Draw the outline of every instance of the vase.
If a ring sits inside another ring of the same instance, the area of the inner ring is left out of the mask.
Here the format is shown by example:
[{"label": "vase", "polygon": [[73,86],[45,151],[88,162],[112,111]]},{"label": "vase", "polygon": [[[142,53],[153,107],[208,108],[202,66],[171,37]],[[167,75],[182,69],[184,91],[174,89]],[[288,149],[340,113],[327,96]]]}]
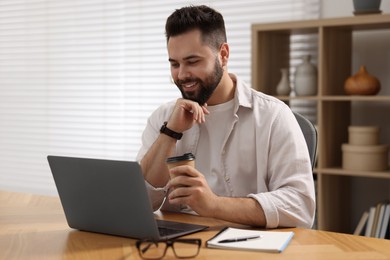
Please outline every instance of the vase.
[{"label": "vase", "polygon": [[381,86],[380,81],[375,77],[369,74],[365,66],[362,65],[357,73],[346,80],[344,86],[345,93],[349,95],[373,95],[377,94],[380,90]]},{"label": "vase", "polygon": [[289,95],[291,90],[289,78],[288,68],[282,68],[281,71],[281,78],[276,88],[276,91],[277,95]]},{"label": "vase", "polygon": [[353,0],[354,12],[354,14],[363,14],[376,13],[380,12],[380,10],[381,0]]},{"label": "vase", "polygon": [[294,80],[294,89],[297,96],[305,96],[316,95],[317,93],[317,69],[315,65],[313,65],[310,61],[311,57],[310,55],[306,55],[301,59],[303,60],[301,64],[296,67],[295,75]]}]

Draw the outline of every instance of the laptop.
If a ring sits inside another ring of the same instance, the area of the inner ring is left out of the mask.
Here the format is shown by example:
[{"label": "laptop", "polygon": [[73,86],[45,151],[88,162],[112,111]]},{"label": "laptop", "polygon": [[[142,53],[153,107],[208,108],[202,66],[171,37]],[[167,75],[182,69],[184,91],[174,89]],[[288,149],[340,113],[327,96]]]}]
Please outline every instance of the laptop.
[{"label": "laptop", "polygon": [[69,227],[80,230],[139,239],[165,240],[204,230],[208,226],[161,220],[157,220],[154,215],[146,188],[140,165],[136,162],[56,156],[49,155],[48,160],[61,202]]}]

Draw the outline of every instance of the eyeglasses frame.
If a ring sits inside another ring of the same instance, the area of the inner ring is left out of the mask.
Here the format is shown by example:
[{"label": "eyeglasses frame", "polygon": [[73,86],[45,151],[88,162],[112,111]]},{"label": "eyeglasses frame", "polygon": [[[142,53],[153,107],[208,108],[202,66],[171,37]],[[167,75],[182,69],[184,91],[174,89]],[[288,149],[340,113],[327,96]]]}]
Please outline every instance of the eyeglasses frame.
[{"label": "eyeglasses frame", "polygon": [[[196,257],[199,253],[202,242],[202,240],[197,238],[180,238],[182,239],[177,239],[159,240],[155,240],[145,239],[139,240],[136,242],[136,246],[139,254],[142,259],[154,259],[156,260],[164,258],[169,247],[171,247],[173,252],[175,256],[176,257],[180,259],[192,258]],[[147,242],[156,244],[161,242],[165,243],[166,247],[165,247],[163,255],[159,258],[145,258],[142,253],[140,247],[142,243],[146,243]],[[192,256],[178,256],[173,245],[176,241],[177,242],[195,244],[198,246],[196,254]]]}]

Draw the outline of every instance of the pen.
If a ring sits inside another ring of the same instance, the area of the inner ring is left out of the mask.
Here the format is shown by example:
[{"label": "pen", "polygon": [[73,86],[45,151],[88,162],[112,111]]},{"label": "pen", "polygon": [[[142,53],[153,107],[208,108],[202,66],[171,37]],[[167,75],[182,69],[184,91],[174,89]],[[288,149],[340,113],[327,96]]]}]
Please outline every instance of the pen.
[{"label": "pen", "polygon": [[255,236],[252,236],[242,237],[227,239],[225,239],[217,242],[220,243],[228,243],[244,241],[260,238],[262,237],[259,235]]}]

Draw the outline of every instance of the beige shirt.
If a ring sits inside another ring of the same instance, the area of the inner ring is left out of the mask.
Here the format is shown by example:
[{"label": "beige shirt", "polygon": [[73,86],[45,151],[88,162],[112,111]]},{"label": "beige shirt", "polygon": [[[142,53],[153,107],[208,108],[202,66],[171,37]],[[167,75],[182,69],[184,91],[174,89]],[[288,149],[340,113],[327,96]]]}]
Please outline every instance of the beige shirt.
[{"label": "beige shirt", "polygon": [[[264,211],[267,223],[267,228],[283,227],[304,227],[309,228],[313,225],[315,210],[315,192],[310,160],[305,140],[295,117],[288,106],[278,99],[256,91],[248,86],[233,74],[230,75],[236,82],[236,88],[233,110],[225,110],[231,114],[224,117],[229,120],[225,123],[226,137],[221,145],[213,144],[212,137],[209,141],[213,151],[198,146],[203,126],[196,125],[184,133],[183,137],[176,145],[176,155],[180,155],[190,152],[201,157],[213,156],[213,161],[207,160],[196,160],[195,168],[206,170],[202,172],[205,176],[211,189],[219,196],[238,197],[251,197],[258,201]],[[142,137],[142,146],[137,156],[139,162],[157,138],[162,124],[168,119],[173,109],[175,100],[159,107],[149,118]],[[148,190],[154,209],[158,209],[162,204],[167,193],[165,187],[153,187],[147,183]],[[167,199],[162,208],[174,210],[189,210],[185,207],[175,208],[169,206]],[[212,120],[206,124],[213,124]],[[213,127],[218,128],[218,123]],[[219,155],[216,159],[215,154]]]}]

